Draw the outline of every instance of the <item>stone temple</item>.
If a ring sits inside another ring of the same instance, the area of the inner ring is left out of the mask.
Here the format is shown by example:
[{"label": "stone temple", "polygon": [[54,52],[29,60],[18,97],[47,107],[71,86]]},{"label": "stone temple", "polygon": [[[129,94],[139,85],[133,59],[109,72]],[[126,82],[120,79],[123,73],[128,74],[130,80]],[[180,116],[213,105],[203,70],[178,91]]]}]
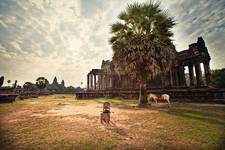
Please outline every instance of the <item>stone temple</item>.
[{"label": "stone temple", "polygon": [[[224,90],[218,89],[214,87],[211,80],[210,65],[210,61],[211,59],[204,41],[202,37],[199,37],[196,43],[190,44],[188,49],[176,53],[176,55],[173,61],[173,65],[168,73],[160,75],[149,81],[147,86],[148,92],[159,94],[166,93],[170,94],[173,98],[200,99],[217,99],[224,98],[225,94]],[[76,93],[78,99],[82,99],[102,97],[113,97],[134,98],[138,98],[138,92],[139,86],[136,82],[136,80],[131,78],[126,73],[118,72],[112,61],[106,60],[102,61],[101,69],[92,69],[87,75],[87,91],[82,93]]]}]

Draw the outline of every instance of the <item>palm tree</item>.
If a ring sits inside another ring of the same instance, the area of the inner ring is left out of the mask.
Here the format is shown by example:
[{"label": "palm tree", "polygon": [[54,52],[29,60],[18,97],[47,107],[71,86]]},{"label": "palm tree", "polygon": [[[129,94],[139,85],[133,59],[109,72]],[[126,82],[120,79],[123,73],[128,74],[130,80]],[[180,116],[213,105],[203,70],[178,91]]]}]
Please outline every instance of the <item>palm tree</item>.
[{"label": "palm tree", "polygon": [[148,3],[133,3],[127,7],[126,11],[120,13],[118,17],[119,21],[111,25],[111,32],[113,35],[110,40],[114,54],[113,56],[113,60],[118,70],[128,74],[133,78],[137,80],[140,85],[139,100],[140,105],[147,103],[146,94],[146,84],[148,80],[152,79],[156,76],[160,74],[164,74],[170,69],[173,59],[175,55],[176,51],[171,39],[173,35],[171,29],[175,24],[173,18],[168,16],[166,12],[160,9],[160,3],[154,3],[152,0]]},{"label": "palm tree", "polygon": [[11,85],[9,85],[11,82],[11,80],[8,80],[7,83],[8,83],[8,87]]},{"label": "palm tree", "polygon": [[25,82],[23,86],[23,88],[27,91],[35,91],[36,89],[36,85],[30,82]]},{"label": "palm tree", "polygon": [[36,79],[36,85],[38,89],[39,87],[40,91],[41,93],[41,90],[45,88],[49,83],[47,79],[43,77],[40,77]]},{"label": "palm tree", "polygon": [[17,81],[16,79],[13,85],[13,88],[16,88],[17,86]]}]

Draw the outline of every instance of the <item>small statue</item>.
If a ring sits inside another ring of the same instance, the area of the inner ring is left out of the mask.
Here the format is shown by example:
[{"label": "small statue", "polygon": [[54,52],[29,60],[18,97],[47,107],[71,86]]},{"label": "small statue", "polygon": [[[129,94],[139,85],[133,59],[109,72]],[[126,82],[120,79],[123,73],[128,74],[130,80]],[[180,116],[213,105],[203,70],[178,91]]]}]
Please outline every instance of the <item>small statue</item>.
[{"label": "small statue", "polygon": [[104,102],[103,105],[103,110],[100,117],[101,123],[104,123],[109,124],[110,122],[110,103],[108,102]]}]

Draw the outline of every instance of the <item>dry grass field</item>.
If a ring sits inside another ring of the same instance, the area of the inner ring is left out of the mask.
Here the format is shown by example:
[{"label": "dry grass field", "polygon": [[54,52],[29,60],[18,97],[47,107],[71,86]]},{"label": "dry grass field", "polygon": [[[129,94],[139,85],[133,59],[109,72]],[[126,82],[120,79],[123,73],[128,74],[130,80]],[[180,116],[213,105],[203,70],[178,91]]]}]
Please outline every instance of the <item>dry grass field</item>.
[{"label": "dry grass field", "polygon": [[[112,149],[168,149],[175,150],[186,149],[190,150],[199,149],[213,149],[217,150],[221,149],[225,149],[225,105],[213,104],[183,103],[172,103],[171,109],[164,105],[150,106],[147,108],[137,108],[137,100],[124,100],[119,98],[111,99],[75,100],[73,95],[52,95],[50,96],[42,96],[36,99],[18,100],[14,103],[0,104],[0,149],[6,150],[23,149],[29,150],[36,149],[48,150],[52,149],[61,150],[72,149],[77,150],[81,149],[85,150]],[[111,117],[112,122],[111,125],[101,125],[99,118],[100,112],[102,109],[102,102],[108,101],[112,104],[111,108],[112,112]]]}]

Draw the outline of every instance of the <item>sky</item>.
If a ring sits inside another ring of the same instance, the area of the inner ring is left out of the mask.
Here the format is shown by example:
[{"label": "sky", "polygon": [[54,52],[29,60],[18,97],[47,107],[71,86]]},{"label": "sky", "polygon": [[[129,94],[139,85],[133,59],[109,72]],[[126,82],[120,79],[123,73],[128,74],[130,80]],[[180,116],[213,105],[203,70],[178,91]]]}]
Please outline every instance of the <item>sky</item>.
[{"label": "sky", "polygon": [[[112,58],[112,52],[109,40],[112,35],[110,33],[110,25],[116,22],[118,14],[126,8],[128,4],[135,2],[145,2],[148,0],[0,0],[0,76],[5,76],[5,80],[18,80],[19,85],[27,81],[35,82],[38,77],[43,76],[47,78],[51,84],[55,75],[59,81],[65,80],[66,86],[80,86],[81,82],[86,83],[86,76],[89,71],[94,68],[100,68],[103,59],[107,60]],[[177,25],[173,28],[174,36],[173,38],[177,51],[186,50],[189,44],[196,42],[198,37],[203,36],[211,56],[211,68],[216,69],[225,68],[225,62],[225,0],[161,0],[161,8],[167,10],[168,14],[176,20]]]}]

